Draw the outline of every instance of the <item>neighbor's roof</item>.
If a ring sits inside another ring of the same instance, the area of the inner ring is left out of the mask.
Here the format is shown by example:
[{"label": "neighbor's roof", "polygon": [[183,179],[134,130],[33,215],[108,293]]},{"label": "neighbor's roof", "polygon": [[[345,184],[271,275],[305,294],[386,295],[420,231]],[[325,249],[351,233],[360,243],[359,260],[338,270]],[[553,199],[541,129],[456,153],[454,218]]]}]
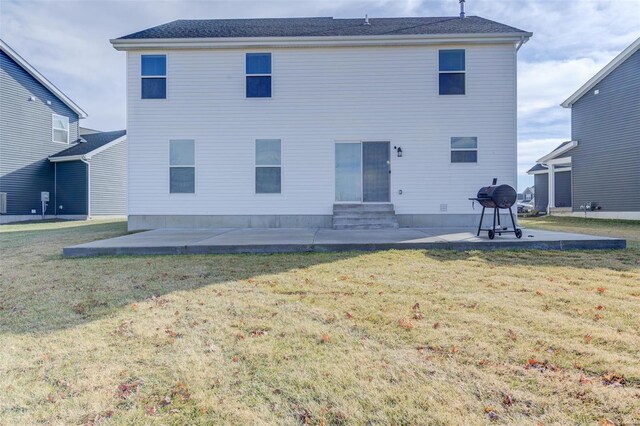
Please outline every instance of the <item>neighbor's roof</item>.
[{"label": "neighbor's roof", "polygon": [[49,157],[51,159],[67,157],[76,157],[91,154],[110,143],[115,142],[123,138],[126,134],[126,130],[120,130],[118,131],[102,132],[82,135],[81,138],[85,142],[80,142],[68,148]]},{"label": "neighbor's roof", "polygon": [[537,164],[535,165],[527,171],[527,173],[531,173],[539,171],[547,171],[548,169],[547,167],[540,164]]},{"label": "neighbor's roof", "polygon": [[537,163],[544,163],[548,161],[552,160],[569,151],[578,145],[577,141],[564,141],[557,147],[548,154],[544,156],[537,160]]},{"label": "neighbor's roof", "polygon": [[2,40],[0,40],[0,51],[4,52],[9,57],[28,73],[57,97],[62,102],[68,106],[72,110],[78,114],[80,118],[85,118],[89,115],[83,110],[52,83],[47,79],[23,58]]},{"label": "neighbor's roof", "polygon": [[640,49],[640,37],[617,56],[573,94],[560,105],[568,109],[570,107],[585,94],[612,72],[620,65],[632,55]]},{"label": "neighbor's roof", "polygon": [[178,20],[154,27],[121,37],[117,40],[146,39],[222,38],[281,37],[361,36],[404,35],[457,34],[518,34],[528,38],[531,34],[516,28],[475,16],[470,16],[463,19],[454,17],[369,18],[369,25],[365,24],[365,18],[349,19],[336,19],[331,17],[287,18],[233,19]]}]

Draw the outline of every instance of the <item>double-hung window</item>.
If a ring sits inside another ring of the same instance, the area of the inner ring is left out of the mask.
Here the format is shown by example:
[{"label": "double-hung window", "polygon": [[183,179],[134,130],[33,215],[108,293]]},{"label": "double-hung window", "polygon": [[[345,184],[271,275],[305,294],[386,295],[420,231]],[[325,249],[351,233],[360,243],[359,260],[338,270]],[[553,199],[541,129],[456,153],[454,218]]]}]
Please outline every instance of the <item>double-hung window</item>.
[{"label": "double-hung window", "polygon": [[167,95],[167,60],[166,55],[141,55],[141,99],[166,99]]},{"label": "double-hung window", "polygon": [[255,145],[255,192],[258,194],[268,194],[281,193],[281,169],[282,165],[281,158],[281,140],[277,139],[257,139]]},{"label": "double-hung window", "polygon": [[465,49],[451,49],[449,50],[439,50],[439,95],[463,95],[466,93],[465,76]]},{"label": "double-hung window", "polygon": [[478,155],[478,150],[477,137],[451,137],[451,163],[477,163]]},{"label": "double-hung window", "polygon": [[195,140],[170,140],[169,155],[169,179],[170,193],[175,194],[191,194],[195,193]]},{"label": "double-hung window", "polygon": [[272,86],[271,53],[246,53],[246,98],[270,98],[272,94]]},{"label": "double-hung window", "polygon": [[65,116],[61,116],[53,113],[52,118],[52,140],[55,142],[65,143],[69,144],[69,118]]}]

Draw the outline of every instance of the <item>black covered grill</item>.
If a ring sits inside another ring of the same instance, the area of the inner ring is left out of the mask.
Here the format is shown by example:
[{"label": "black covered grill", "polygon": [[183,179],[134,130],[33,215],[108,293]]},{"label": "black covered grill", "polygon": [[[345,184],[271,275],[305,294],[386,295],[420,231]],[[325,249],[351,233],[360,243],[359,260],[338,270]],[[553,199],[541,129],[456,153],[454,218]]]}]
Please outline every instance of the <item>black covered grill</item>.
[{"label": "black covered grill", "polygon": [[[503,184],[497,186],[497,179],[494,177],[492,185],[480,188],[475,198],[468,198],[471,200],[478,203],[483,206],[477,233],[478,237],[481,231],[487,231],[489,239],[493,239],[496,235],[502,235],[502,233],[514,233],[517,238],[522,238],[522,233],[521,229],[517,228],[513,217],[512,206],[516,203],[517,197],[516,191],[513,187]],[[511,229],[500,224],[500,216],[499,209],[508,209],[509,211],[513,228]],[[485,211],[486,208],[494,208],[493,221],[493,226],[490,228],[482,228]]]},{"label": "black covered grill", "polygon": [[504,185],[494,185],[483,187],[478,191],[476,199],[483,207],[492,208],[508,209],[515,204],[517,197],[516,190],[511,186],[503,184]]}]

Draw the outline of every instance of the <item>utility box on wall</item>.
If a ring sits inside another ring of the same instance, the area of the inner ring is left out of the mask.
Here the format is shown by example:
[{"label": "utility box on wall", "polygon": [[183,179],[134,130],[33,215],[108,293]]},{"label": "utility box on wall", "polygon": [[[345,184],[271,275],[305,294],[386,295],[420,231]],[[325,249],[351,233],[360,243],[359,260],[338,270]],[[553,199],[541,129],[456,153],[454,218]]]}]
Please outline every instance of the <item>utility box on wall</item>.
[{"label": "utility box on wall", "polygon": [[41,202],[49,202],[49,192],[45,191],[41,192]]}]

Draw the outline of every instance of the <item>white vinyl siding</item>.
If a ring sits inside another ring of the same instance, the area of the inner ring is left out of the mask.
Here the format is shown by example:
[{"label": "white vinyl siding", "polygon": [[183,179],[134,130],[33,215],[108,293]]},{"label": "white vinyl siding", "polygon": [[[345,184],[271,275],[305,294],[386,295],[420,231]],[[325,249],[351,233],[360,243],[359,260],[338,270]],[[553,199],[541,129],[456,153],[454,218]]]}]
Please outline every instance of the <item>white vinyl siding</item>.
[{"label": "white vinyl siding", "polygon": [[[335,141],[389,141],[392,146],[402,146],[403,158],[391,157],[391,200],[398,214],[440,214],[440,204],[448,204],[447,214],[476,213],[467,199],[495,177],[502,183],[516,186],[516,60],[514,44],[454,46],[363,47],[341,48],[269,48],[273,59],[272,68],[277,94],[267,102],[248,102],[245,96],[245,49],[170,50],[167,72],[171,79],[171,96],[164,102],[146,102],[140,99],[140,55],[147,51],[128,52],[127,104],[129,152],[129,215],[228,215],[307,214],[330,215],[335,201]],[[159,141],[184,138],[186,134],[197,141],[197,193],[191,197],[171,198],[166,185],[167,164],[166,151],[159,148]],[[287,142],[280,147],[286,173],[282,173],[282,193],[278,196],[255,196],[255,140],[261,138],[277,138]],[[466,96],[438,96],[438,50],[442,48],[465,48]],[[477,163],[461,172],[460,164],[451,164],[451,136],[475,135],[482,144]]]}]

